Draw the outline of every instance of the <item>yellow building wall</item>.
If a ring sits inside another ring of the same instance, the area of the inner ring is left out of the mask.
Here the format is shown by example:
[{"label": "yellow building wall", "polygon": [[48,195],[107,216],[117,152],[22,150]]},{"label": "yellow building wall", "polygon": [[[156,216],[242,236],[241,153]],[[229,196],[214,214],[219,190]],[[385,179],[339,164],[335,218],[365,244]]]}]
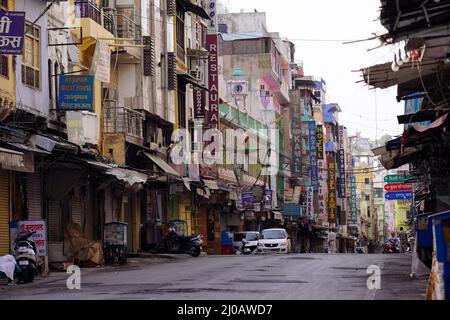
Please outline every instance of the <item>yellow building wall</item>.
[{"label": "yellow building wall", "polygon": [[[13,62],[13,56],[8,54],[8,66],[9,74],[8,78],[0,75],[0,99],[5,100],[12,105],[12,109],[15,108],[16,98],[16,79],[14,67]],[[8,10],[13,11],[15,10],[15,0],[8,0]],[[7,116],[7,112],[10,110],[2,110],[0,107],[0,121],[3,121],[2,117]]]}]

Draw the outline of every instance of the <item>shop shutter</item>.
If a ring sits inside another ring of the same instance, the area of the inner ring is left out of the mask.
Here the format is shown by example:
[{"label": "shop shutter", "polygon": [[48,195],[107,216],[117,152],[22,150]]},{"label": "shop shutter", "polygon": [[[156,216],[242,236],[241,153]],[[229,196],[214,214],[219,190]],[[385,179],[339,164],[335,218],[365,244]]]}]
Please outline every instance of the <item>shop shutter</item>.
[{"label": "shop shutter", "polygon": [[48,229],[49,235],[48,233],[49,242],[56,242],[60,241],[62,237],[61,232],[61,223],[60,208],[59,201],[50,201],[49,205],[48,222]]},{"label": "shop shutter", "polygon": [[5,255],[9,253],[9,175],[8,171],[0,170],[0,256]]},{"label": "shop shutter", "polygon": [[39,172],[35,172],[37,173],[32,173],[27,175],[27,193],[28,215],[28,220],[37,220],[42,218],[42,207],[41,176]]},{"label": "shop shutter", "polygon": [[105,188],[105,202],[104,206],[105,214],[105,223],[108,223],[113,221],[113,214],[112,201],[111,188],[107,188],[106,190]]},{"label": "shop shutter", "polygon": [[77,190],[76,188],[76,192],[75,194],[72,198],[71,204],[72,222],[77,224],[81,227],[82,227],[81,220],[81,210],[82,212],[81,203],[81,199],[78,188]]}]

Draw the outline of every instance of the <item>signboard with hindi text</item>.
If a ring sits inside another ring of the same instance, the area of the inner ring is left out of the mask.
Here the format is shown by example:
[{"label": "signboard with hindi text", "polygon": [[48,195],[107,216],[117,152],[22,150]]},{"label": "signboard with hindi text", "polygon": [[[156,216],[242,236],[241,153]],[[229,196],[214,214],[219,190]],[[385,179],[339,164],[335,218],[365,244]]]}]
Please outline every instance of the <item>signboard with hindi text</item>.
[{"label": "signboard with hindi text", "polygon": [[21,55],[23,51],[23,47],[25,26],[25,12],[9,11],[0,11],[0,54],[9,55]]},{"label": "signboard with hindi text", "polygon": [[59,98],[58,109],[62,111],[78,111],[82,110],[89,111],[94,111],[94,75],[61,75],[59,82]]},{"label": "signboard with hindi text", "polygon": [[19,221],[18,226],[18,232],[36,232],[31,238],[36,244],[36,256],[48,256],[47,228],[45,220],[27,220],[25,221]]}]

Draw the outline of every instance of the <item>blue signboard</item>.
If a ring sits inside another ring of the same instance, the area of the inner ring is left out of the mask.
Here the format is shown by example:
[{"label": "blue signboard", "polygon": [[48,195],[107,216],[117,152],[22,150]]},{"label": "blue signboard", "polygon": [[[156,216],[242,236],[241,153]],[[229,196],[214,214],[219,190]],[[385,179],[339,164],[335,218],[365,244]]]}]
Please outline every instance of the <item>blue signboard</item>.
[{"label": "blue signboard", "polygon": [[242,202],[243,208],[248,209],[254,209],[254,194],[252,193],[246,192],[248,193],[242,193]]},{"label": "blue signboard", "polygon": [[388,200],[407,200],[412,199],[412,192],[388,192],[385,194],[385,198]]},{"label": "blue signboard", "polygon": [[4,54],[6,55],[10,54],[21,55],[23,50],[24,35],[25,17],[25,12],[7,11],[0,11],[0,54]]},{"label": "blue signboard", "polygon": [[65,111],[78,111],[83,110],[90,111],[94,111],[94,75],[61,75],[59,82],[59,97],[58,110]]},{"label": "blue signboard", "polygon": [[287,216],[301,216],[301,208],[300,204],[286,203],[283,206],[283,210],[284,210],[283,214]]}]

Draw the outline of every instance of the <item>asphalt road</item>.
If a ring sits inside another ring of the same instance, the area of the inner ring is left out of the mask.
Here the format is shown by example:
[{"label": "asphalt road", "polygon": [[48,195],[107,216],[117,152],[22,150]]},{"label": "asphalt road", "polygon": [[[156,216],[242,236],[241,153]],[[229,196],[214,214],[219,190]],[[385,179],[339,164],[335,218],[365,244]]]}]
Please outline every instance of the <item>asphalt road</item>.
[{"label": "asphalt road", "polygon": [[[134,299],[195,300],[199,299],[214,300],[264,300],[268,299],[281,300],[355,299],[359,300],[382,299],[408,299],[423,300],[427,279],[409,279],[411,255],[403,255],[311,254],[290,254],[286,255],[221,256],[202,256],[197,258],[179,257],[175,259],[132,259],[129,264],[121,267],[111,267],[81,270],[81,290],[68,290],[66,283],[69,274],[61,273],[52,273],[50,277],[37,279],[33,284],[10,286],[0,285],[0,299]],[[369,276],[366,269],[373,264],[381,268],[381,290],[368,290],[366,282]]]}]

